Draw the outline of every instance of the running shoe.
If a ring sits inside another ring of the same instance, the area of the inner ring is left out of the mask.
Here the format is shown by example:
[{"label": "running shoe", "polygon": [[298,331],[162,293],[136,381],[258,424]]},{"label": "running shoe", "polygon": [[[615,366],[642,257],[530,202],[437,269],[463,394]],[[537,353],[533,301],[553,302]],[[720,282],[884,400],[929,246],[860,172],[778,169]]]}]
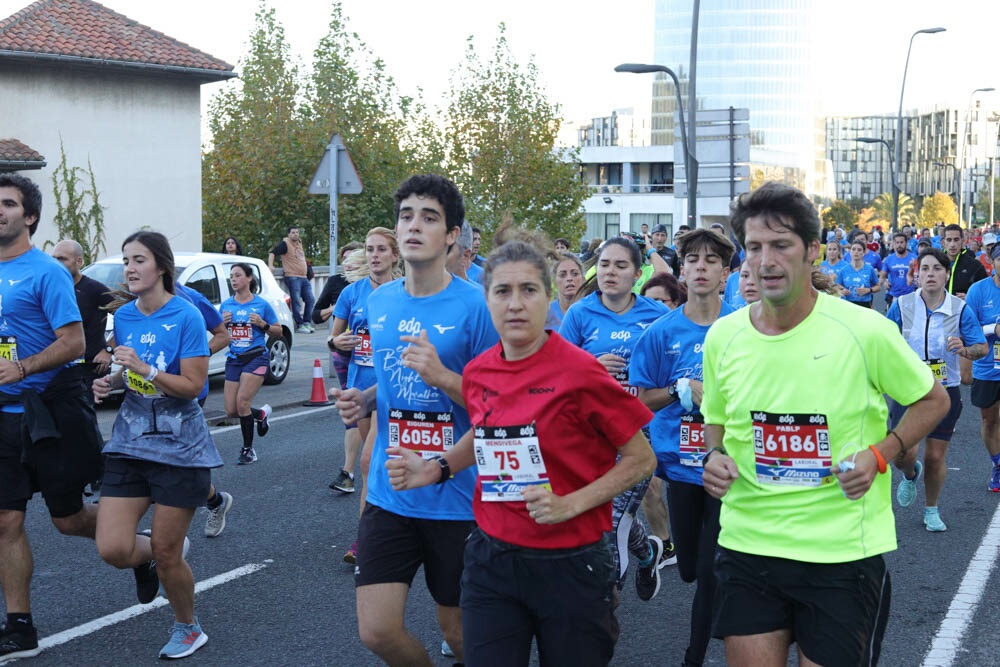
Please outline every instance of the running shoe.
[{"label": "running shoe", "polygon": [[309,333],[315,333],[315,326],[311,322],[307,322],[306,325],[309,329]]},{"label": "running shoe", "polygon": [[1000,492],[1000,465],[995,465],[993,471],[990,483],[988,489],[991,492]]},{"label": "running shoe", "polygon": [[921,476],[923,467],[922,463],[918,460],[915,464],[915,473],[913,479],[907,478],[904,473],[904,478],[897,487],[896,496],[898,502],[901,507],[908,507],[914,502],[917,492],[917,482]]},{"label": "running shoe", "polygon": [[651,553],[647,566],[639,565],[636,572],[635,583],[637,594],[640,600],[648,601],[657,595],[661,583],[659,565],[664,549],[663,541],[655,535],[647,538]]},{"label": "running shoe", "polygon": [[341,469],[337,479],[329,485],[330,489],[339,491],[343,493],[351,493],[355,492],[355,484],[354,480],[348,472],[342,469]]},{"label": "running shoe", "polygon": [[658,565],[658,569],[666,566],[675,565],[677,562],[677,558],[674,545],[670,539],[668,538],[663,546],[663,553]]},{"label": "running shoe", "polygon": [[443,640],[441,644],[441,655],[445,657],[451,658],[455,657],[455,653],[451,648],[446,640]]},{"label": "running shoe", "polygon": [[300,334],[306,334],[311,333],[311,332],[308,327],[304,324],[302,324],[297,327],[295,331]]},{"label": "running shoe", "polygon": [[[167,597],[156,573],[156,560],[150,560],[145,564],[133,569],[136,577],[137,595],[140,602],[144,604],[149,603],[158,596]],[[185,536],[182,549],[182,558],[186,558],[191,544],[189,539]],[[149,537],[151,536],[151,529],[147,528],[137,533]],[[152,585],[156,586],[155,592],[150,596],[149,591]],[[143,580],[140,586],[140,576]]]},{"label": "running shoe", "polygon": [[161,650],[158,656],[162,659],[177,659],[190,656],[207,642],[208,638],[195,617],[193,625],[175,622],[170,633],[170,640]]},{"label": "running shoe", "polygon": [[38,643],[37,630],[32,625],[15,631],[5,624],[0,624],[0,662],[21,658],[33,657],[39,654],[40,650]]},{"label": "running shoe", "polygon": [[156,570],[156,560],[151,560],[139,566],[133,568],[134,575],[136,583],[136,593],[138,601],[142,604],[147,604],[153,601],[157,597],[160,587],[158,576]]},{"label": "running shoe", "polygon": [[343,562],[351,564],[355,564],[357,559],[357,542],[356,539],[351,546],[345,553],[343,557]]},{"label": "running shoe", "polygon": [[942,532],[947,530],[947,526],[940,518],[938,507],[925,507],[924,514],[924,524],[926,529],[931,532]]},{"label": "running shoe", "polygon": [[262,417],[257,423],[256,428],[258,436],[263,437],[269,432],[269,423],[268,419],[272,412],[272,408],[269,404],[265,404],[260,409]]},{"label": "running shoe", "polygon": [[238,465],[242,465],[251,464],[257,462],[257,456],[254,449],[252,448],[241,449],[241,451],[238,460]]},{"label": "running shoe", "polygon": [[222,533],[226,526],[226,517],[233,503],[233,497],[228,492],[217,492],[221,498],[221,502],[217,507],[213,509],[206,507],[204,509],[208,515],[204,529],[204,533],[206,537],[213,538],[218,536]]}]

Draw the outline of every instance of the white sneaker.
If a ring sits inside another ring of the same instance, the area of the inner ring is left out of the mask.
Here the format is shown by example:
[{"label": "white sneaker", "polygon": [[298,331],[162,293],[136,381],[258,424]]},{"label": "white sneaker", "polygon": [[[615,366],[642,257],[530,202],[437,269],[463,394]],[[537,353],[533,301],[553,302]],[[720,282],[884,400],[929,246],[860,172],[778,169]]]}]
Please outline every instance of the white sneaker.
[{"label": "white sneaker", "polygon": [[222,533],[226,526],[226,517],[232,506],[233,502],[233,497],[228,492],[217,492],[223,501],[214,510],[207,507],[203,508],[208,515],[204,528],[204,533],[206,537],[213,538],[218,536]]}]

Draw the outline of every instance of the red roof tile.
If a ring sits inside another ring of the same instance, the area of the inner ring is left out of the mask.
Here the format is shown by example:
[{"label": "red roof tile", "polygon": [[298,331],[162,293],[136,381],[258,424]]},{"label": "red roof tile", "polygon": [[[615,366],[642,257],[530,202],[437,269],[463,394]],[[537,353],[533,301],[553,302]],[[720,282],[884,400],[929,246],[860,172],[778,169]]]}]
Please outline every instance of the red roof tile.
[{"label": "red roof tile", "polygon": [[0,22],[0,51],[8,51],[4,56],[15,55],[9,52],[23,52],[56,56],[68,56],[90,60],[139,65],[150,64],[184,70],[205,70],[205,74],[212,78],[227,78],[234,75],[232,65],[152,29],[90,0],[39,0]]},{"label": "red roof tile", "polygon": [[45,159],[38,152],[21,142],[15,139],[0,139],[0,162],[35,162],[44,163]]}]

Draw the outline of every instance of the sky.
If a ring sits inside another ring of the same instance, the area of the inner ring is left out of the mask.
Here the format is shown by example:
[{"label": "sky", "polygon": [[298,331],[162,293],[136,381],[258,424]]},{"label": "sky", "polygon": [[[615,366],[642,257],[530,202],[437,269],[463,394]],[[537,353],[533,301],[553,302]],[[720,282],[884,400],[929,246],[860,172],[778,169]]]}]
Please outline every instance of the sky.
[{"label": "sky", "polygon": [[[653,52],[653,0],[507,0],[487,3],[464,0],[341,0],[348,26],[382,59],[404,94],[415,95],[420,88],[429,107],[443,106],[451,72],[462,62],[467,37],[474,36],[481,52],[487,54],[496,37],[498,24],[504,21],[513,53],[521,63],[533,58],[549,98],[559,104],[567,122],[582,122],[624,107],[646,112],[650,105],[651,75],[616,74],[612,68],[622,62],[650,62]],[[975,87],[1000,87],[990,48],[996,39],[995,14],[983,0],[815,0],[820,16],[822,107],[827,114],[895,113],[909,37],[915,30],[943,25],[947,32],[916,37],[907,79],[904,109],[951,105],[965,108]],[[101,4],[237,66],[252,30],[258,0],[104,0]],[[269,0],[295,53],[307,64],[317,43],[326,30],[330,4],[321,0]],[[28,5],[27,0],[0,0],[0,17],[5,17]],[[1000,91],[982,97],[983,104],[1000,109]],[[204,102],[223,84],[211,84],[203,87]],[[702,12],[711,11],[713,0],[701,2]]]}]

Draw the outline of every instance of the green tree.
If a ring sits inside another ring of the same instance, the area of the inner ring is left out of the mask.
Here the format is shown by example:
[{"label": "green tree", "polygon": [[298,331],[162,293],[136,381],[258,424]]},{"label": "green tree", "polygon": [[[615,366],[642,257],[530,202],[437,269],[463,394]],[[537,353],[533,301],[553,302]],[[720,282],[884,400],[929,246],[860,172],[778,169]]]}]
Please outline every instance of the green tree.
[{"label": "green tree", "polygon": [[307,131],[299,66],[293,61],[283,28],[276,18],[274,10],[262,2],[257,11],[248,53],[241,63],[241,80],[231,82],[209,104],[209,125],[214,144],[204,150],[202,175],[203,185],[203,241],[205,249],[218,251],[227,235],[237,236],[247,254],[262,257],[283,235],[290,224],[301,224],[308,255],[313,257],[326,248],[326,222],[319,223],[309,216],[310,202],[306,190],[322,152],[316,153]]},{"label": "green tree", "polygon": [[[313,72],[308,92],[310,145],[314,157],[322,155],[326,143],[335,132],[340,134],[363,185],[362,194],[342,196],[338,202],[339,240],[363,239],[368,229],[377,226],[393,227],[393,193],[405,178],[416,172],[441,171],[443,147],[424,106],[412,98],[399,95],[394,80],[387,74],[384,63],[374,55],[356,33],[349,30],[340,2],[334,2],[328,29],[314,53]],[[326,228],[328,214],[326,198],[314,197],[311,203],[311,217]]]},{"label": "green tree", "polygon": [[[977,220],[984,221],[988,224],[992,224],[995,221],[989,220],[990,214],[990,184],[988,179],[979,191],[977,197],[977,201],[975,205],[975,209]],[[998,210],[1000,210],[1000,204],[998,204],[997,199],[1000,195],[1000,178],[993,177],[994,186],[993,190],[994,202],[994,217],[998,217]]]},{"label": "green tree", "polygon": [[560,156],[554,149],[561,122],[558,106],[548,100],[538,80],[538,71],[532,60],[522,66],[511,54],[502,22],[490,58],[484,59],[476,49],[473,39],[469,37],[464,62],[453,74],[445,121],[448,173],[458,184],[464,196],[468,221],[483,229],[484,250],[488,250],[492,235],[505,216],[509,215],[518,225],[543,231],[551,237],[579,238],[585,231],[581,205],[589,192],[580,177],[576,151]]},{"label": "green tree", "polygon": [[849,231],[857,222],[858,217],[856,212],[846,203],[840,200],[834,200],[830,207],[824,210],[821,215],[823,222],[827,225],[843,228],[845,231]]},{"label": "green tree", "polygon": [[[53,188],[56,210],[54,220],[59,238],[76,240],[82,246],[84,264],[90,264],[101,256],[105,250],[104,208],[100,202],[95,176],[89,158],[86,169],[76,166],[70,167],[62,140],[60,137],[60,162],[53,173]],[[42,248],[47,248],[55,244],[51,241],[46,241]],[[89,189],[84,181],[89,181]]]},{"label": "green tree", "polygon": [[[893,195],[887,192],[879,195],[872,201],[873,219],[881,222],[886,230],[891,223],[893,210]],[[904,193],[899,193],[898,226],[916,224],[919,217],[916,204],[912,198]]]},{"label": "green tree", "polygon": [[921,211],[920,220],[921,227],[932,227],[940,222],[944,222],[944,224],[951,224],[958,221],[958,216],[957,207],[953,199],[949,196],[937,190],[933,196],[925,198]]}]

